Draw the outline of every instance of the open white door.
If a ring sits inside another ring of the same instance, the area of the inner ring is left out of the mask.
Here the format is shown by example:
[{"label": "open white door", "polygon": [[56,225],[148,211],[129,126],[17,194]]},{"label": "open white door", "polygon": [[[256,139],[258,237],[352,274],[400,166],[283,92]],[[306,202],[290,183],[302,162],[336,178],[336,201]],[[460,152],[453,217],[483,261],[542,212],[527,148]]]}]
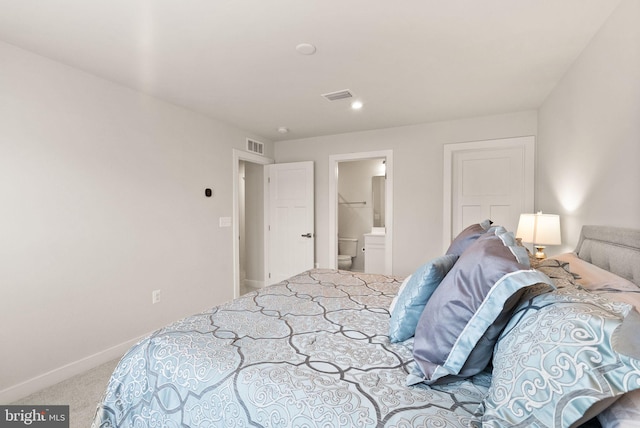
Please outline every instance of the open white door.
[{"label": "open white door", "polygon": [[301,272],[313,268],[315,240],[314,233],[314,176],[313,161],[265,165],[266,189],[268,207],[267,228],[267,285],[279,282]]}]

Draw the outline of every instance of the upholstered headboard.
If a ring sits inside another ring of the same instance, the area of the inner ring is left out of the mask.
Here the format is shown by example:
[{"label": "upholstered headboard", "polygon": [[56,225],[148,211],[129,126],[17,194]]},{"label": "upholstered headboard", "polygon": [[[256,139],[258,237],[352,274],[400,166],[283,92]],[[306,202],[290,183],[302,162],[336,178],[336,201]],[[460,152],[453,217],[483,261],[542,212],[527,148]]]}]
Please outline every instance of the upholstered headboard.
[{"label": "upholstered headboard", "polygon": [[579,258],[631,281],[640,287],[640,230],[605,226],[583,226],[578,244],[575,251]]}]

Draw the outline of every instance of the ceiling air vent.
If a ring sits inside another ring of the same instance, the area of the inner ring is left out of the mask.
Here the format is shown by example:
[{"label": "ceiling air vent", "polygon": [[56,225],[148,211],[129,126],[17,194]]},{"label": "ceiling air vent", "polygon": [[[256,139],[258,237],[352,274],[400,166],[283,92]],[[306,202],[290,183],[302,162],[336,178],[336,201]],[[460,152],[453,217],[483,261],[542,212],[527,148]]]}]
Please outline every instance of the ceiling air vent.
[{"label": "ceiling air vent", "polygon": [[256,153],[262,155],[264,154],[264,143],[248,138],[247,139],[247,149],[249,152]]},{"label": "ceiling air vent", "polygon": [[353,97],[352,93],[347,89],[348,90],[344,90],[323,94],[321,96],[330,101],[335,101],[339,100]]}]

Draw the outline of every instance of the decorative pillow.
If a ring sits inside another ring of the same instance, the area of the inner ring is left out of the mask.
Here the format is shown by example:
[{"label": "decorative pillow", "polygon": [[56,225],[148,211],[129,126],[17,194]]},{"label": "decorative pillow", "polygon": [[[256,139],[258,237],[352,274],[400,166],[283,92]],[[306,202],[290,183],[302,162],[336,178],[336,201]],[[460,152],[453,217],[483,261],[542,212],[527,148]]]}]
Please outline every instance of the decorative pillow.
[{"label": "decorative pillow", "polygon": [[389,312],[391,315],[394,311],[397,304],[398,299],[405,289],[408,283],[411,279],[411,275],[408,275],[402,282],[398,290],[397,294],[393,299],[389,307]]},{"label": "decorative pillow", "polygon": [[616,275],[597,266],[578,258],[575,253],[565,253],[553,257],[553,259],[547,259],[548,262],[556,258],[558,263],[563,263],[568,265],[572,273],[576,275],[575,283],[594,293],[602,295],[609,299],[614,301],[632,304],[640,311],[640,287],[628,280]]},{"label": "decorative pillow", "polygon": [[489,218],[480,223],[471,225],[466,228],[457,235],[452,242],[446,252],[447,255],[452,254],[459,256],[474,242],[482,235],[490,229],[492,222]]},{"label": "decorative pillow", "polygon": [[537,262],[536,269],[544,273],[553,280],[557,288],[568,286],[575,287],[577,276],[572,273],[569,263],[554,259],[546,259]]},{"label": "decorative pillow", "polygon": [[514,240],[513,234],[507,233],[501,228],[497,228],[492,232],[487,232],[470,245],[438,287],[424,309],[415,332],[414,347],[415,370],[408,377],[408,385],[423,382],[428,384],[439,383],[473,375],[485,369],[491,358],[493,347],[501,330],[507,322],[512,309],[517,303],[524,288],[535,284],[544,283],[549,288],[553,287],[551,280],[539,271],[528,269],[526,251],[521,247],[504,245]]},{"label": "decorative pillow", "polygon": [[483,426],[495,427],[512,426],[567,427],[583,419],[590,409],[601,404],[607,405],[617,396],[640,387],[640,361],[628,355],[640,357],[640,345],[630,351],[630,338],[640,327],[637,315],[628,304],[612,302],[574,286],[568,286],[526,300],[522,300],[504,330],[494,349],[492,386],[480,409]]},{"label": "decorative pillow", "polygon": [[597,417],[603,428],[636,428],[640,427],[640,389],[638,389],[623,395],[609,407],[597,416]]},{"label": "decorative pillow", "polygon": [[414,336],[417,324],[427,302],[444,277],[448,273],[459,257],[455,255],[444,255],[429,262],[423,265],[414,272],[411,276],[405,287],[400,289],[396,303],[392,305],[389,335],[390,342],[394,343],[406,340]]}]

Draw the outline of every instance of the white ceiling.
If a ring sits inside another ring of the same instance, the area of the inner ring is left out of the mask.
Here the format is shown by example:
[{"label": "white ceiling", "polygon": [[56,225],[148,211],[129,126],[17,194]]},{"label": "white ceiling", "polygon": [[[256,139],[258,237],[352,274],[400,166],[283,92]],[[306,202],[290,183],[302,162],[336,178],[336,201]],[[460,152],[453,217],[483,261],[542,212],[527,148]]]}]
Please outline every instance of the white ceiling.
[{"label": "white ceiling", "polygon": [[[280,140],[390,127],[538,108],[621,0],[155,0],[0,0],[0,40],[45,56],[237,126],[271,140]],[[320,94],[349,88],[365,104],[361,111],[350,111],[349,101],[328,102]],[[316,55],[303,56],[294,49],[299,43],[313,43],[317,48]],[[283,136],[276,131],[279,126],[287,126],[291,132]]]}]

